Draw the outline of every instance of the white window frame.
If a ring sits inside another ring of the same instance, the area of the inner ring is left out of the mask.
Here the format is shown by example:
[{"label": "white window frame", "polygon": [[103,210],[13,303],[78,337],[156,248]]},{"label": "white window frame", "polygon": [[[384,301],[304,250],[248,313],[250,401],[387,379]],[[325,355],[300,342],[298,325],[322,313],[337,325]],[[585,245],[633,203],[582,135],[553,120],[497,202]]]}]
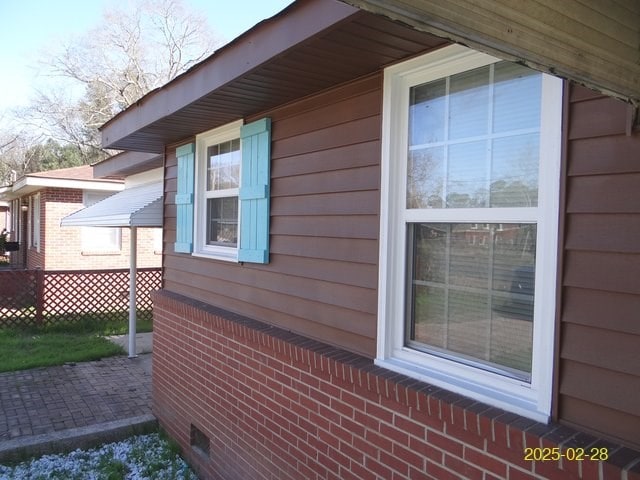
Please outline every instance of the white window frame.
[{"label": "white window frame", "polygon": [[41,227],[41,207],[40,200],[41,196],[39,192],[30,198],[31,203],[32,207],[31,211],[32,215],[32,226],[33,230],[32,237],[32,246],[35,247],[37,252],[40,253],[41,235],[40,229]]},{"label": "white window frame", "polygon": [[[12,201],[11,216],[11,241],[23,242],[21,230],[22,221],[21,219],[23,214],[21,210],[21,199],[17,199]],[[24,246],[21,247],[24,248]]]},{"label": "white window frame", "polygon": [[[238,242],[236,247],[217,245],[210,245],[206,244],[207,226],[207,199],[218,197],[228,197],[232,196],[239,197],[239,188],[221,190],[212,194],[206,190],[207,172],[207,150],[209,146],[240,138],[240,131],[244,121],[239,120],[196,136],[195,180],[194,187],[194,248],[193,255],[233,262],[237,262],[240,239],[240,203],[238,198]],[[241,178],[241,170],[238,177]]]},{"label": "white window frame", "polygon": [[[410,87],[493,63],[501,60],[458,45],[452,45],[388,68],[384,72],[381,183],[381,214],[377,348],[376,364],[509,411],[543,422],[547,422],[551,413],[557,256],[562,103],[562,80],[543,74],[542,92],[540,146],[541,158],[539,168],[538,207],[481,209],[483,214],[468,208],[432,209],[427,221],[420,211],[406,209],[406,194],[409,92]],[[450,223],[462,222],[485,223],[537,223],[537,240],[531,383],[420,351],[405,346],[405,329],[407,249],[407,223],[436,221]]]},{"label": "white window frame", "polygon": [[[102,254],[119,254],[122,250],[122,229],[118,227],[100,227],[82,226],[81,229],[81,251],[83,255]],[[83,206],[86,208],[114,194],[112,192],[83,190]],[[96,245],[92,240],[95,236],[104,234],[104,230],[112,230],[115,234],[115,242],[109,245]],[[91,196],[100,197],[97,199],[91,197]]]}]

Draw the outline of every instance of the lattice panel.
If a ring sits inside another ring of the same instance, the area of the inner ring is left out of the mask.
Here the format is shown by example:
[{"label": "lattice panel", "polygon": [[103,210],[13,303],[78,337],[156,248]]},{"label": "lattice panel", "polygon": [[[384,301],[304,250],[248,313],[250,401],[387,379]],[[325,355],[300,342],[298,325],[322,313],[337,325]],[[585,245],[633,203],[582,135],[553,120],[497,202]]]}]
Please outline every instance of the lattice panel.
[{"label": "lattice panel", "polygon": [[152,269],[140,269],[137,273],[137,309],[139,318],[152,319],[152,301],[150,293],[154,291],[162,288],[162,270],[158,268]]},{"label": "lattice panel", "polygon": [[46,272],[44,286],[44,310],[47,315],[59,315],[64,314],[67,320],[79,320],[90,314],[99,312],[108,319],[115,319],[121,317],[120,313],[128,309],[129,271],[115,271],[67,272]]},{"label": "lattice panel", "polygon": [[31,325],[36,323],[36,301],[37,271],[13,270],[0,270],[0,326],[6,326]]},{"label": "lattice panel", "polygon": [[[100,270],[93,271],[11,271],[15,276],[1,276],[9,272],[0,272],[0,287],[7,285],[4,294],[0,292],[0,326],[30,325],[36,323],[54,323],[58,321],[74,322],[84,320],[89,317],[95,320],[120,320],[128,318],[129,302],[129,270]],[[137,274],[137,305],[138,319],[151,319],[151,306],[150,292],[161,287],[161,269],[140,269]]]}]

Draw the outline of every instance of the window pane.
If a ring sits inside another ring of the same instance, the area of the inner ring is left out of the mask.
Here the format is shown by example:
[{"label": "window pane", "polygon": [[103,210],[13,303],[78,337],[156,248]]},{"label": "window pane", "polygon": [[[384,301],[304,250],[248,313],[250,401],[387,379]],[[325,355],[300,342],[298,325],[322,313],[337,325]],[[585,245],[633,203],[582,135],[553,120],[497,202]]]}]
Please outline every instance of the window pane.
[{"label": "window pane", "polygon": [[531,69],[509,62],[501,62],[495,65],[494,82],[494,115],[493,132],[504,132],[528,128],[538,128],[540,120],[541,75]]},{"label": "window pane", "polygon": [[207,156],[208,160],[207,167],[207,190],[211,191],[237,188],[239,184],[239,172],[241,156],[240,149],[240,139],[233,140],[210,146],[207,149]]},{"label": "window pane", "polygon": [[444,321],[445,311],[445,297],[446,289],[433,286],[428,286],[420,284],[414,284],[413,299],[413,312],[415,320],[408,325],[411,330],[408,334],[410,339],[418,340],[423,339],[429,339],[430,345],[444,349],[446,346],[446,322]]},{"label": "window pane", "polygon": [[421,224],[414,227],[414,251],[413,274],[415,280],[433,283],[446,283],[448,277],[447,258],[450,224]]},{"label": "window pane", "polygon": [[488,132],[489,122],[489,85],[490,65],[456,75],[450,76],[450,102],[449,125],[449,139],[453,140],[483,135]]},{"label": "window pane", "polygon": [[410,224],[411,254],[409,261],[411,286],[408,301],[407,344],[413,348],[451,357],[463,363],[469,363],[528,381],[531,370],[531,354],[534,293],[536,226],[532,224],[476,224],[468,223],[446,224]]},{"label": "window pane", "polygon": [[450,229],[448,255],[449,283],[456,286],[486,289],[489,276],[489,262],[491,235],[491,226],[487,224],[479,224],[477,229],[471,229],[472,223],[449,224]]},{"label": "window pane", "polygon": [[411,88],[408,141],[407,209],[442,208],[537,207],[540,117],[541,74],[521,66],[504,62],[490,65]]},{"label": "window pane", "polygon": [[487,141],[456,144],[449,146],[449,165],[447,179],[447,208],[487,207],[488,185],[487,152]]},{"label": "window pane", "polygon": [[237,247],[238,215],[238,197],[224,197],[222,198],[207,199],[207,234],[206,241],[208,245],[218,245],[232,247]]},{"label": "window pane", "polygon": [[454,289],[448,289],[448,301],[449,305],[445,324],[449,330],[446,348],[452,352],[459,353],[475,359],[488,360],[487,344],[491,331],[490,318],[487,314],[489,300],[487,296],[480,293]]},{"label": "window pane", "polygon": [[443,141],[445,137],[446,91],[446,80],[442,79],[412,88],[410,92],[410,108],[409,112],[410,118],[410,129],[409,133],[410,145],[432,144],[431,143]]},{"label": "window pane", "polygon": [[444,206],[443,195],[444,173],[444,147],[436,147],[434,148],[424,148],[410,152],[408,162],[407,199],[407,208],[441,208]]},{"label": "window pane", "polygon": [[491,176],[492,180],[490,193],[491,207],[535,207],[538,203],[538,169],[539,147],[539,134],[520,135],[495,139],[493,143],[492,170]]}]

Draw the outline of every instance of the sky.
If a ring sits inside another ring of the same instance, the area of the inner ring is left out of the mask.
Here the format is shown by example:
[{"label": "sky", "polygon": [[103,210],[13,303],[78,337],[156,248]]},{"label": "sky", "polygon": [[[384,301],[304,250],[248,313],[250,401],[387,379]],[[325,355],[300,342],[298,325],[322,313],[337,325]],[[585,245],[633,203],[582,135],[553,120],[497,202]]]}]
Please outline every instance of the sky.
[{"label": "sky", "polygon": [[[80,35],[100,23],[103,10],[109,6],[127,4],[126,0],[0,0],[0,63],[2,67],[0,75],[0,119],[8,109],[26,105],[36,85],[42,88],[47,79],[42,76],[38,76],[37,59],[45,49],[52,47],[70,37]],[[236,37],[262,20],[272,16],[290,4],[292,0],[184,0],[185,4],[204,14],[214,32],[228,41]]]}]

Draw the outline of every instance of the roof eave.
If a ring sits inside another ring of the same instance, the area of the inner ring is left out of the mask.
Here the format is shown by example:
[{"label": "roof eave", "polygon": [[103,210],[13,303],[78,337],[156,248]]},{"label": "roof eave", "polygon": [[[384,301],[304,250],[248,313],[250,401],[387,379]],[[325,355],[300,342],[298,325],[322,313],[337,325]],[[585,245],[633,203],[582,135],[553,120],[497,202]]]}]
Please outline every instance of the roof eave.
[{"label": "roof eave", "polygon": [[342,0],[357,7],[404,23],[415,29],[455,41],[506,60],[521,62],[532,68],[565,78],[633,104],[640,107],[640,63],[637,58],[640,45],[640,9],[637,4],[630,8],[631,1],[627,6],[585,8],[581,0],[564,0],[555,8],[536,2],[515,2],[511,4],[495,1],[479,2],[472,0],[462,0],[455,2],[444,2],[437,0],[423,0],[419,2],[408,2],[401,0]]},{"label": "roof eave", "polygon": [[121,178],[136,174],[142,173],[163,166],[163,155],[152,153],[128,151],[120,153],[93,165],[94,176],[98,178]]},{"label": "roof eave", "polygon": [[89,190],[108,191],[116,192],[122,190],[125,185],[121,182],[94,180],[82,180],[24,176],[16,181],[13,185],[12,190],[13,194],[17,197],[26,195],[45,188],[59,188]]},{"label": "roof eave", "polygon": [[[148,126],[154,122],[176,113],[186,106],[204,97],[208,94],[240,77],[297,45],[306,41],[323,31],[353,15],[359,13],[359,9],[336,0],[318,1],[296,2],[268,21],[264,21],[224,47],[194,68],[160,88],[149,93],[127,109],[115,116],[101,127],[103,148],[130,150],[123,141],[129,135]],[[163,153],[164,139],[158,139],[145,147],[144,151],[152,153]]]}]

